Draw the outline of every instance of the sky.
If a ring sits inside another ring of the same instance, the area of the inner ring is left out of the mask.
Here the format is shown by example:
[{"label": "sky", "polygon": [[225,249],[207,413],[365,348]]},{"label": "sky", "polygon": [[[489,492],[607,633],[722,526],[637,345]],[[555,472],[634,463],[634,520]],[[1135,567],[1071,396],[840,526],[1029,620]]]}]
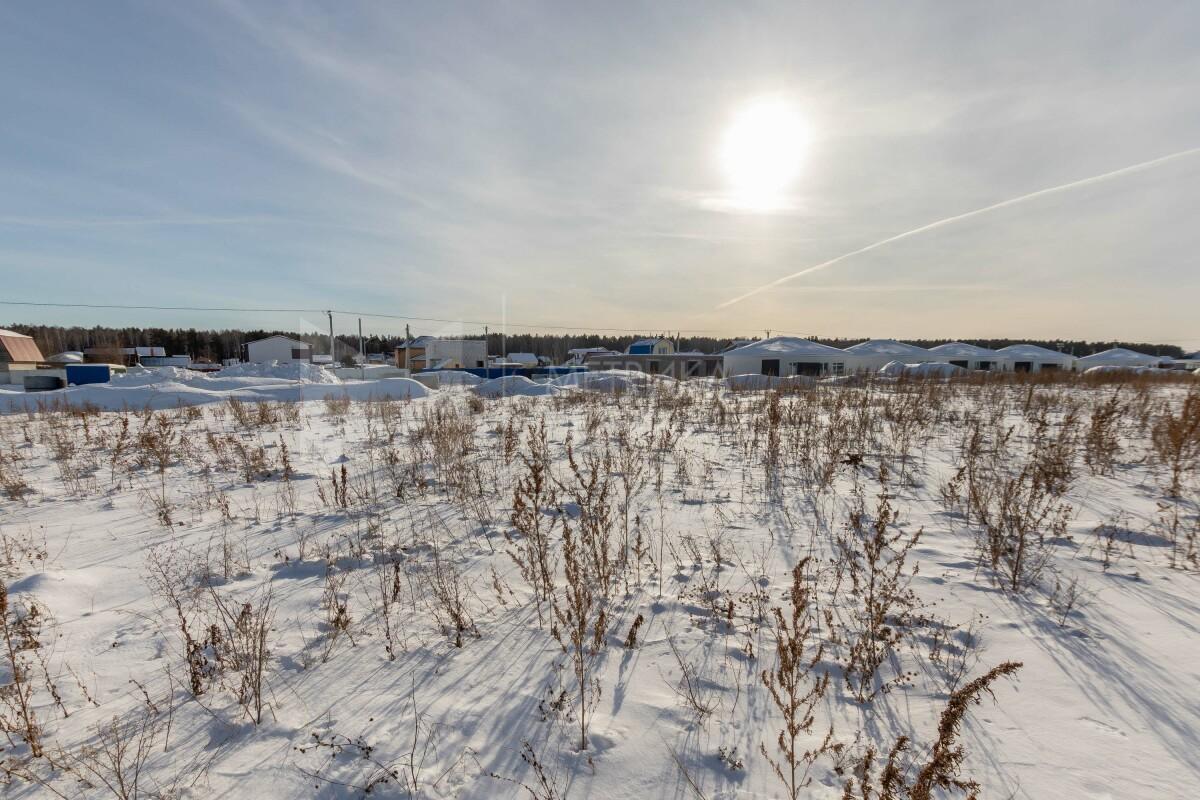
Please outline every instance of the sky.
[{"label": "sky", "polygon": [[[1121,339],[1200,346],[1200,151],[1200,66],[1200,6],[1193,2],[1108,3],[492,2],[487,3],[8,2],[0,14],[0,301],[341,310],[468,322],[412,322],[414,333],[476,332],[481,322],[519,332],[566,327],[663,332],[933,338]],[[324,329],[324,316],[311,312],[204,312],[0,306],[1,322]],[[768,204],[745,200],[746,159],[773,181]],[[780,279],[937,221],[963,216],[786,281]],[[732,132],[764,105],[782,110],[745,141]],[[1172,159],[1010,204],[1004,201],[1174,155]],[[403,320],[363,318],[367,332],[400,332]],[[339,331],[357,325],[353,314],[338,314]]]}]

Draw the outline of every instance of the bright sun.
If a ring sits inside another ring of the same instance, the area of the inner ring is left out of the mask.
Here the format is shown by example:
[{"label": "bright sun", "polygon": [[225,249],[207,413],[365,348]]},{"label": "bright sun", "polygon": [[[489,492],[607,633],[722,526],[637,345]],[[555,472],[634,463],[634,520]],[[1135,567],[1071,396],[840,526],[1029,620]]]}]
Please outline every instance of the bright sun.
[{"label": "bright sun", "polygon": [[810,139],[810,131],[805,121],[792,105],[780,98],[764,97],[747,104],[738,112],[725,132],[720,151],[720,164],[730,185],[732,204],[739,208],[754,211],[772,211],[786,206],[788,192],[800,172]]}]

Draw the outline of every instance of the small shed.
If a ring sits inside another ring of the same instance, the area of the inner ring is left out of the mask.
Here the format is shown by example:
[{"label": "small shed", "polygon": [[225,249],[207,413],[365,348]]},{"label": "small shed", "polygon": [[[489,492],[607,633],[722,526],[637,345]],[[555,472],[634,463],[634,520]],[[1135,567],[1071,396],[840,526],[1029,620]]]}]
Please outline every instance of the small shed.
[{"label": "small shed", "polygon": [[37,365],[46,361],[32,337],[5,329],[0,329],[0,384],[12,384],[23,385],[25,375],[32,374],[37,369]]},{"label": "small shed", "polygon": [[6,329],[0,329],[0,364],[22,364],[35,365],[46,361],[36,343],[30,336]]},{"label": "small shed", "polygon": [[748,344],[726,352],[723,356],[724,375],[731,376],[750,374],[777,376],[806,375],[811,376],[840,375],[863,370],[864,358],[847,351],[795,337],[778,336]]},{"label": "small shed", "polygon": [[396,367],[414,370],[427,369],[482,369],[487,367],[487,343],[481,339],[446,339],[430,336],[422,336],[402,344],[395,349]]},{"label": "small shed", "polygon": [[934,362],[939,360],[937,356],[922,348],[892,339],[874,339],[846,348],[844,352],[853,354],[861,359],[859,369],[866,371],[875,372],[890,363],[899,361],[904,364],[916,364]]},{"label": "small shed", "polygon": [[1073,355],[1030,344],[1017,344],[999,348],[996,352],[1009,358],[1011,362],[1011,367],[1014,372],[1036,373],[1041,371],[1070,370],[1076,360]]},{"label": "small shed", "polygon": [[663,338],[648,338],[635,341],[627,347],[626,354],[633,355],[667,355],[675,352],[673,341]]},{"label": "small shed", "polygon": [[1102,366],[1109,367],[1126,367],[1130,368],[1145,367],[1157,367],[1166,359],[1123,348],[1114,348],[1078,358],[1074,360],[1074,369],[1081,372],[1092,367]]},{"label": "small shed", "polygon": [[540,364],[537,355],[533,353],[523,352],[513,352],[507,354],[507,362],[518,365],[522,367],[536,367]]},{"label": "small shed", "polygon": [[997,351],[961,342],[952,342],[932,347],[929,351],[937,362],[947,363],[970,370],[997,371],[1007,371],[1011,369],[1011,359]]},{"label": "small shed", "polygon": [[281,335],[274,335],[266,338],[244,343],[241,348],[243,361],[250,363],[266,363],[274,361],[285,363],[292,362],[313,362],[312,347],[309,343],[297,340]]}]

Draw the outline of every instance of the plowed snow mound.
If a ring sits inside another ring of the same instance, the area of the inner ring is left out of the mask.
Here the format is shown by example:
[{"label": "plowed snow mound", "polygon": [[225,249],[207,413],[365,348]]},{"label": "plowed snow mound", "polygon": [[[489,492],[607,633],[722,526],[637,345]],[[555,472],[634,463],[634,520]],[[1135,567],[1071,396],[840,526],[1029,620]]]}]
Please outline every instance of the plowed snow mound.
[{"label": "plowed snow mound", "polygon": [[674,379],[667,376],[624,370],[608,370],[599,372],[576,372],[553,379],[549,383],[562,388],[578,388],[590,391],[613,393],[646,390],[665,383],[675,383]]},{"label": "plowed snow mound", "polygon": [[478,376],[468,372],[456,370],[439,370],[434,374],[437,374],[442,385],[476,386],[482,383],[484,379]]},{"label": "plowed snow mound", "polygon": [[320,366],[305,362],[283,362],[274,362],[241,364],[223,368],[218,375],[223,378],[273,378],[308,383],[335,384],[340,382],[336,375]]},{"label": "plowed snow mound", "polygon": [[756,391],[809,388],[815,385],[815,379],[808,376],[772,376],[757,374],[732,375],[725,379],[725,383],[731,390],[740,391]]},{"label": "plowed snow mound", "polygon": [[481,397],[494,398],[513,396],[541,396],[557,394],[560,390],[557,386],[549,384],[541,384],[535,383],[525,376],[510,375],[496,378],[485,381],[476,386],[472,390]]}]

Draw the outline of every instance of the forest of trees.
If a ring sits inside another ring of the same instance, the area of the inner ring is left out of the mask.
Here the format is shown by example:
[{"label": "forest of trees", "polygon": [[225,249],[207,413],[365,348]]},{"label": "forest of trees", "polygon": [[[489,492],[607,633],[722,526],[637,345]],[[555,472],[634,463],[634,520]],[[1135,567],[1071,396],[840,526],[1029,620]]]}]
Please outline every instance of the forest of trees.
[{"label": "forest of trees", "polygon": [[[171,355],[186,354],[198,359],[219,360],[238,357],[241,343],[280,334],[313,344],[315,353],[328,353],[328,337],[321,334],[274,330],[207,330],[123,327],[64,327],[13,323],[9,328],[34,337],[44,355],[93,347],[162,346]],[[601,347],[621,351],[641,336],[630,335],[614,336],[595,334],[506,334],[492,333],[487,336],[489,354],[497,355],[518,352],[528,352],[547,357],[557,363],[564,361],[570,348]],[[1115,347],[1123,347],[1149,354],[1178,358],[1184,354],[1180,347],[1166,344],[1127,342],[1050,341],[1031,339],[957,339],[992,349],[1016,343],[1030,343],[1080,356]],[[707,337],[679,337],[679,349],[713,353],[727,349],[735,340]],[[403,342],[403,337],[384,337],[373,335],[364,337],[364,352],[392,354]],[[866,338],[841,339],[812,336],[812,340],[836,347],[845,347],[861,342]],[[917,346],[928,347],[954,340],[948,339],[907,340]],[[357,350],[357,336],[340,336],[340,341]],[[465,338],[483,339],[482,334]]]}]

